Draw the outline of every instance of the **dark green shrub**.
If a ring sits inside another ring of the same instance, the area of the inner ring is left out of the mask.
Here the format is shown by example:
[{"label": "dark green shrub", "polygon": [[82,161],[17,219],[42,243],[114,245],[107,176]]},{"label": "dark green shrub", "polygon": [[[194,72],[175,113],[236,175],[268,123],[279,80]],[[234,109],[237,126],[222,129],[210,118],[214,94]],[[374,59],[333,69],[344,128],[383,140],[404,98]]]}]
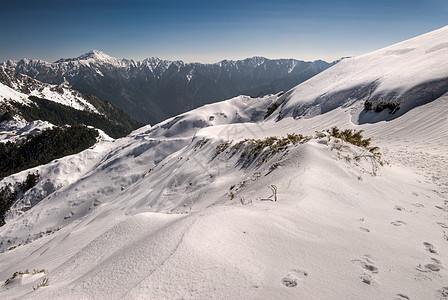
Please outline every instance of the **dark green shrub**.
[{"label": "dark green shrub", "polygon": [[274,103],[270,105],[267,109],[267,112],[264,118],[266,119],[267,118],[280,106],[280,104],[276,102],[274,102]]},{"label": "dark green shrub", "polygon": [[27,177],[24,182],[20,182],[13,186],[10,184],[0,188],[0,227],[5,224],[5,217],[6,213],[17,200],[25,193],[36,185],[39,180],[40,175],[37,170],[36,173],[28,173]]},{"label": "dark green shrub", "polygon": [[367,111],[381,112],[382,111],[385,109],[389,109],[389,113],[392,114],[393,114],[396,112],[400,109],[400,105],[398,103],[386,102],[382,102],[378,103],[375,107],[369,100],[366,100],[364,103],[364,109]]},{"label": "dark green shrub", "polygon": [[[371,138],[365,139],[363,139],[363,134],[364,130],[360,130],[358,131],[350,129],[347,129],[341,132],[336,126],[326,131],[332,136],[336,138],[339,138],[347,142],[357,146],[366,148],[370,150]],[[373,147],[372,149],[374,148],[379,149],[378,147]]]}]

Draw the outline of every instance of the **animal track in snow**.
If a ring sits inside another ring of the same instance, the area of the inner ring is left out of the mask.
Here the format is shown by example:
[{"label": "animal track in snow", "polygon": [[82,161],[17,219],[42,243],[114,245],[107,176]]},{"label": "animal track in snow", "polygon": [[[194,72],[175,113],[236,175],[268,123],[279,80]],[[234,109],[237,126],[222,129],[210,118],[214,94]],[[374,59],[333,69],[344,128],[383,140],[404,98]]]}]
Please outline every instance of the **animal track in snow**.
[{"label": "animal track in snow", "polygon": [[400,293],[399,295],[398,293],[394,299],[395,300],[399,300],[408,299],[408,300],[410,299],[407,295],[403,294]]},{"label": "animal track in snow", "polygon": [[445,223],[441,222],[439,222],[435,223],[443,228],[448,229],[448,227]]},{"label": "animal track in snow", "polygon": [[303,270],[296,269],[292,269],[288,274],[288,275],[281,280],[282,284],[287,287],[293,287],[297,286],[299,281],[303,280],[308,276],[308,272]]},{"label": "animal track in snow", "polygon": [[71,211],[70,212],[68,215],[64,216],[64,220],[69,219],[74,215],[75,215],[75,212]]},{"label": "animal track in snow", "polygon": [[448,212],[448,200],[444,200],[444,204],[443,202],[442,206],[435,205],[435,207],[445,212]]},{"label": "animal track in snow", "polygon": [[394,209],[400,211],[405,211],[405,208],[401,206],[397,205],[396,206],[395,204]]},{"label": "animal track in snow", "polygon": [[448,206],[443,206],[445,207],[439,206],[436,205],[435,207],[445,212],[448,212]]},{"label": "animal track in snow", "polygon": [[424,208],[425,206],[423,204],[419,203],[414,203],[413,205],[420,208]]},{"label": "animal track in snow", "polygon": [[426,250],[430,252],[431,253],[437,253],[436,248],[435,246],[427,242],[423,242],[423,243],[426,248]]},{"label": "animal track in snow", "polygon": [[432,262],[433,263],[427,264],[423,266],[420,263],[416,268],[417,270],[421,272],[437,272],[441,270],[442,266],[440,260],[433,258],[431,258]]},{"label": "animal track in snow", "polygon": [[440,271],[440,266],[436,264],[427,264],[423,266],[420,264],[415,268],[419,271],[424,272],[428,272],[432,271],[436,272]]},{"label": "animal track in snow", "polygon": [[438,294],[438,296],[442,299],[447,299],[448,297],[448,287],[443,287],[439,290],[437,290]]},{"label": "animal track in snow", "polygon": [[374,274],[377,274],[378,272],[378,268],[374,266],[374,265],[367,261],[359,260],[353,260],[352,262],[356,264],[365,270],[366,270]]},{"label": "animal track in snow", "polygon": [[361,279],[363,283],[370,285],[372,284],[373,278],[372,276],[367,274],[364,274],[360,276]]},{"label": "animal track in snow", "polygon": [[403,221],[398,220],[396,221],[390,222],[392,225],[397,226],[407,225],[407,223]]},{"label": "animal track in snow", "polygon": [[364,254],[363,259],[355,259],[351,261],[351,262],[364,270],[363,274],[360,277],[363,283],[371,285],[374,279],[373,274],[378,274],[379,270],[374,264],[371,257],[369,255],[365,255]]},{"label": "animal track in snow", "polygon": [[[360,230],[366,232],[371,232],[369,231],[371,230],[366,227],[363,226],[359,227]],[[364,222],[365,220],[365,218],[362,218],[357,221]]]},{"label": "animal track in snow", "polygon": [[360,230],[366,232],[370,232],[370,230],[369,229],[364,227],[360,227]]}]

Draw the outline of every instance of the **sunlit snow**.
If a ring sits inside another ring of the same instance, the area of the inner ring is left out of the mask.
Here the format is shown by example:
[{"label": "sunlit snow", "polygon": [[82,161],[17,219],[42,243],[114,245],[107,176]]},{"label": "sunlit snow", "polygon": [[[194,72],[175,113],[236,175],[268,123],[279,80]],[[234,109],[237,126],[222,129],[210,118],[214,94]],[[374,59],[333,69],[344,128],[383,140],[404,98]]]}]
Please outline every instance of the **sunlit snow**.
[{"label": "sunlit snow", "polygon": [[[122,139],[101,141],[92,148],[36,168],[42,176],[39,183],[14,206],[4,226],[0,228],[0,280],[0,298],[14,299],[442,299],[448,295],[448,122],[448,96],[446,92],[429,101],[419,101],[417,97],[399,97],[423,83],[428,88],[448,78],[447,27],[428,34],[366,55],[344,60],[286,93],[258,98],[242,96],[196,109],[155,125],[141,128]],[[251,160],[234,146],[240,141],[285,135],[299,133],[309,137],[269,156]],[[380,167],[366,157],[366,150],[331,138],[323,130],[334,127],[362,130],[379,147],[386,165]],[[381,112],[364,112],[364,102],[371,97],[385,95],[390,91],[398,91],[390,100],[402,104],[403,111],[396,115],[389,114],[387,109]],[[4,283],[15,271],[45,269],[49,272],[43,276],[25,275],[11,285]],[[3,179],[2,184],[24,179],[28,170]],[[266,112],[276,102],[279,107],[265,120]],[[49,285],[35,289],[44,278],[48,278]],[[278,190],[278,201],[274,201],[273,184]]]}]

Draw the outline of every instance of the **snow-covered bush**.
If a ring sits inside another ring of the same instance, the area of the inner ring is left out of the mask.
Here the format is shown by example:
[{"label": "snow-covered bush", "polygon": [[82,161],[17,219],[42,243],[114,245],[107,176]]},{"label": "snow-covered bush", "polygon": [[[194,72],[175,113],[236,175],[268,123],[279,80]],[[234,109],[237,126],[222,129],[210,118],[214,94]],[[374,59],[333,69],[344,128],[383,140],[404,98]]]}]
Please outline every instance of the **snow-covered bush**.
[{"label": "snow-covered bush", "polygon": [[351,144],[356,146],[362,148],[361,151],[352,149],[346,149],[346,152],[350,150],[352,155],[345,156],[345,158],[348,162],[352,162],[359,163],[363,160],[365,161],[369,161],[372,167],[372,174],[376,175],[380,166],[382,166],[386,163],[382,160],[382,154],[379,152],[380,148],[376,146],[371,146],[371,138],[365,139],[363,138],[363,134],[364,130],[360,130],[358,131],[350,129],[342,130],[336,127],[334,127],[326,131],[331,137],[335,138],[331,144],[331,149],[336,149],[340,150],[344,147],[339,141],[344,141]]},{"label": "snow-covered bush", "polygon": [[44,278],[42,282],[43,283],[41,283],[35,287],[33,287],[33,290],[35,290],[41,287],[49,286],[49,278]]},{"label": "snow-covered bush", "polygon": [[286,150],[288,146],[297,144],[305,137],[294,133],[293,134],[289,134],[285,137],[276,137],[274,136],[263,139],[246,139],[237,143],[230,148],[234,154],[242,149],[242,152],[240,158],[251,162],[257,159],[260,164],[266,162],[269,158],[275,154]]},{"label": "snow-covered bush", "polygon": [[342,131],[335,126],[328,130],[327,131],[332,137],[339,138],[345,141],[354,145],[368,149],[369,151],[373,153],[378,151],[380,147],[370,147],[371,142],[371,138],[363,139],[363,134],[364,130],[360,130],[358,131],[350,129],[347,129]]}]

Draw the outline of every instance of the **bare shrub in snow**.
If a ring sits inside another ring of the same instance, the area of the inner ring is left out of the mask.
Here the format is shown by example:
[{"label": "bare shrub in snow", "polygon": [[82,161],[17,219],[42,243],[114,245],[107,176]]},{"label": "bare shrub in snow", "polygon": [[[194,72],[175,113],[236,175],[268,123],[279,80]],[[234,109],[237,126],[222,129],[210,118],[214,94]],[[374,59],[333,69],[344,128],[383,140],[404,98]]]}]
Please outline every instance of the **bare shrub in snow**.
[{"label": "bare shrub in snow", "polygon": [[277,195],[277,186],[275,185],[270,185],[271,190],[272,189],[274,197],[274,201],[276,202],[278,200]]},{"label": "bare shrub in snow", "polygon": [[42,282],[43,283],[41,283],[35,287],[33,287],[33,290],[37,290],[38,288],[43,287],[49,286],[49,278],[44,278]]}]

